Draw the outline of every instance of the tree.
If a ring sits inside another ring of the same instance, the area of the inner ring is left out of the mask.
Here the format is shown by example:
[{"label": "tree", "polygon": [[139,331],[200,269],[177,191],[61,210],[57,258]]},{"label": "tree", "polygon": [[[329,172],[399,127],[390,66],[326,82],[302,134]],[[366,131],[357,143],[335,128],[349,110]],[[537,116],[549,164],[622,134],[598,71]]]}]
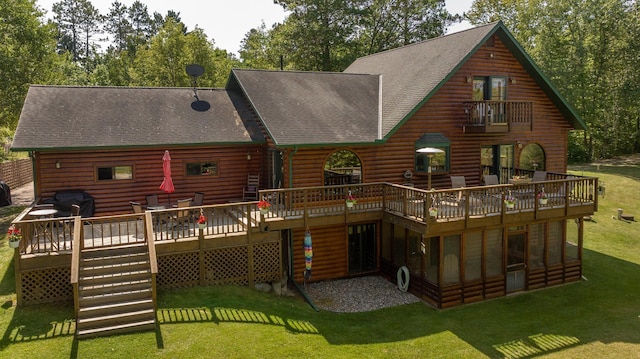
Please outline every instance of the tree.
[{"label": "tree", "polygon": [[365,54],[370,54],[410,44],[443,35],[446,28],[460,19],[458,15],[452,15],[446,10],[444,0],[366,0],[361,3],[360,40]]},{"label": "tree", "polygon": [[272,41],[275,37],[275,31],[271,32],[267,30],[264,20],[259,27],[250,30],[245,36],[241,43],[241,48],[239,52],[240,57],[243,66],[250,68],[263,69],[278,69],[284,66],[279,62],[284,53],[279,51],[276,41]]},{"label": "tree", "polygon": [[123,4],[115,0],[112,4],[108,14],[106,17],[105,27],[105,31],[112,36],[112,42],[118,52],[127,50],[129,37],[133,35],[134,29],[129,19],[129,9]]},{"label": "tree", "polygon": [[91,41],[94,36],[100,33],[100,25],[102,21],[102,17],[97,9],[87,0],[64,0],[53,4],[54,20],[58,26],[60,32],[59,39],[59,47],[61,51],[68,51],[72,53],[74,61],[82,61],[89,72],[89,62],[92,55],[98,47],[96,43]]},{"label": "tree", "polygon": [[292,13],[285,19],[285,28],[289,41],[289,58],[295,63],[297,68],[301,70],[334,71],[339,71],[353,60],[349,47],[357,20],[357,11],[350,0],[274,0]]},{"label": "tree", "polygon": [[197,63],[205,68],[205,74],[198,79],[198,86],[222,86],[226,82],[232,62],[231,57],[223,50],[215,49],[202,30],[198,28],[185,34],[183,23],[177,23],[172,17],[168,17],[158,34],[152,39],[149,47],[138,51],[132,72],[132,85],[149,86],[191,87],[191,79],[185,72],[186,65]]},{"label": "tree", "polygon": [[42,13],[31,0],[0,0],[0,33],[2,37],[0,44],[0,103],[0,127],[15,129],[29,85],[33,83],[47,83],[54,65],[55,55],[55,34],[53,24],[43,24],[40,20]]},{"label": "tree", "polygon": [[444,0],[274,0],[291,12],[282,25],[274,28],[270,32],[277,32],[277,36],[270,37],[269,45],[277,44],[283,52],[287,54],[289,66],[302,70],[341,71],[354,61],[357,57],[405,45],[433,37],[442,35],[447,26],[459,19],[446,11]]}]

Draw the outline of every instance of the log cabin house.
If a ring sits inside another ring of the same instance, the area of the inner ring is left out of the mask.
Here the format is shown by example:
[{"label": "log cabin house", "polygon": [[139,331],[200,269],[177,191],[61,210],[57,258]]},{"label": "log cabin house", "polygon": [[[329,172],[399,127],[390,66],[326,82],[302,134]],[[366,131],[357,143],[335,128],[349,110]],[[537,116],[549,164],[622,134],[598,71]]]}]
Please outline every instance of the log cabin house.
[{"label": "log cabin house", "polygon": [[[159,211],[140,213],[146,239],[157,256],[160,287],[215,283],[251,284],[257,281],[275,281],[284,270],[294,282],[327,280],[378,273],[395,282],[398,275],[409,276],[408,290],[439,309],[582,279],[582,218],[597,211],[597,179],[567,175],[567,132],[586,129],[585,124],[500,21],[358,59],[342,73],[298,72],[232,69],[225,89],[30,86],[13,144],[13,151],[29,151],[33,160],[36,196],[42,200],[64,190],[81,189],[95,199],[95,218],[84,219],[83,248],[87,248],[87,223],[131,214],[130,201],[145,203],[145,195],[156,193],[166,203],[170,196],[157,189],[163,178],[162,156],[169,149],[175,190],[170,199],[191,198],[195,192],[204,193],[203,213],[213,222],[232,212],[242,212],[245,227],[237,233],[240,243],[259,243],[243,249],[241,257],[264,254],[270,258],[251,265],[253,272],[233,268],[228,281],[215,276],[217,266],[233,267],[234,254],[203,264],[208,254],[190,255],[191,251],[234,246],[230,233],[187,231],[177,235],[182,241],[168,240],[160,229]],[[259,196],[272,204],[267,215],[254,215],[255,202],[242,202],[248,175],[259,175]],[[24,243],[17,252],[26,259],[15,270],[35,271],[37,252]],[[313,239],[312,270],[306,274],[303,240],[308,229]],[[26,298],[38,280],[17,275],[18,292]],[[74,277],[72,259],[59,256],[62,278]],[[464,178],[464,188],[452,188],[451,177]],[[345,199],[349,193],[357,199],[353,208],[346,208]],[[519,199],[512,210],[505,205],[506,196]],[[425,147],[441,150],[436,154],[416,152]],[[269,267],[268,275],[255,274],[256,267]],[[542,191],[549,195],[549,203],[536,200]],[[538,181],[517,180],[542,173]],[[488,177],[498,178],[495,184],[483,185]],[[37,225],[26,213],[20,220]],[[34,296],[30,302],[47,301]],[[186,228],[197,228],[192,220]]]}]

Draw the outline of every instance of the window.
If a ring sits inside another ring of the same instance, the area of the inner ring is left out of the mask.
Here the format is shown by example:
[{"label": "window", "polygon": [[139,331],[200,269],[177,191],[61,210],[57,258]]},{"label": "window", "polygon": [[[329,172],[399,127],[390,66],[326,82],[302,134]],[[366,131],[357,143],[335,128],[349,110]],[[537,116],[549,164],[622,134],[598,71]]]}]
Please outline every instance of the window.
[{"label": "window", "polygon": [[503,246],[502,229],[491,229],[486,232],[486,258],[485,262],[486,270],[486,277],[488,278],[501,275],[503,274]]},{"label": "window", "polygon": [[217,175],[217,162],[211,161],[207,162],[187,163],[186,166],[186,172],[187,176],[192,176],[213,175]]},{"label": "window", "polygon": [[580,222],[579,218],[574,220],[566,220],[566,230],[565,253],[565,257],[566,261],[579,260],[579,230]]},{"label": "window", "polygon": [[359,157],[353,152],[349,150],[338,150],[331,154],[331,155],[324,164],[324,182],[325,186],[349,184],[356,184],[362,182],[362,164]]},{"label": "window", "polygon": [[119,180],[131,180],[133,177],[133,166],[129,165],[123,166],[101,166],[97,167],[97,177],[98,181]]},{"label": "window", "polygon": [[562,263],[563,231],[563,222],[549,222],[548,253],[548,264],[551,265],[558,264]]},{"label": "window", "polygon": [[529,234],[529,264],[530,268],[535,269],[544,267],[545,233],[545,227],[544,223],[530,225]]},{"label": "window", "polygon": [[471,281],[481,279],[482,275],[482,236],[483,234],[480,230],[475,232],[470,232],[467,234],[465,239],[466,247],[464,254],[465,258],[465,281]]},{"label": "window", "polygon": [[[429,167],[431,168],[431,172],[448,172],[450,167],[450,142],[447,137],[439,133],[427,133],[415,142],[415,171],[424,173],[429,172]],[[444,151],[440,153],[420,153],[416,150],[427,147],[438,149]]]},{"label": "window", "polygon": [[532,170],[545,170],[546,168],[545,153],[543,148],[539,145],[535,143],[530,143],[525,146],[522,150],[520,154],[519,163],[519,168],[523,169]]},{"label": "window", "polygon": [[443,283],[447,284],[460,283],[460,260],[459,262],[460,254],[460,235],[451,235],[449,236],[445,236],[443,242],[444,246],[443,255]]},{"label": "window", "polygon": [[507,98],[506,90],[507,86],[507,77],[503,76],[491,76],[487,77],[475,77],[473,80],[472,101],[505,101]]}]

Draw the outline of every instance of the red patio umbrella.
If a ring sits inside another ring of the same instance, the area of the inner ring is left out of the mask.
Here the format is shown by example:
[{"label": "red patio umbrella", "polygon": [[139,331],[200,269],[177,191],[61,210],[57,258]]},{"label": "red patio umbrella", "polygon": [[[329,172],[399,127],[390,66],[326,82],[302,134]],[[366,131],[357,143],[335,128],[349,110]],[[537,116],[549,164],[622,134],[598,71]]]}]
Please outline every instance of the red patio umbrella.
[{"label": "red patio umbrella", "polygon": [[168,194],[169,206],[171,205],[170,198],[170,193],[174,192],[175,189],[173,183],[171,175],[171,158],[168,150],[166,149],[162,159],[163,161],[163,172],[164,178],[159,188]]}]

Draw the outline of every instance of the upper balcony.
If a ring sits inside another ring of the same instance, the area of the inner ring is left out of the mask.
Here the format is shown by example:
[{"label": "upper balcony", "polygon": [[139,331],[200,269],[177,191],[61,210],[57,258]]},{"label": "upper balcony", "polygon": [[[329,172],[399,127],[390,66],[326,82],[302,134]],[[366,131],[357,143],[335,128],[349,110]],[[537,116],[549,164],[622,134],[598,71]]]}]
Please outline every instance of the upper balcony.
[{"label": "upper balcony", "polygon": [[466,118],[463,128],[463,132],[468,133],[494,133],[499,132],[503,133],[517,131],[531,131],[533,119],[533,102],[529,101],[472,101],[464,103]]}]

